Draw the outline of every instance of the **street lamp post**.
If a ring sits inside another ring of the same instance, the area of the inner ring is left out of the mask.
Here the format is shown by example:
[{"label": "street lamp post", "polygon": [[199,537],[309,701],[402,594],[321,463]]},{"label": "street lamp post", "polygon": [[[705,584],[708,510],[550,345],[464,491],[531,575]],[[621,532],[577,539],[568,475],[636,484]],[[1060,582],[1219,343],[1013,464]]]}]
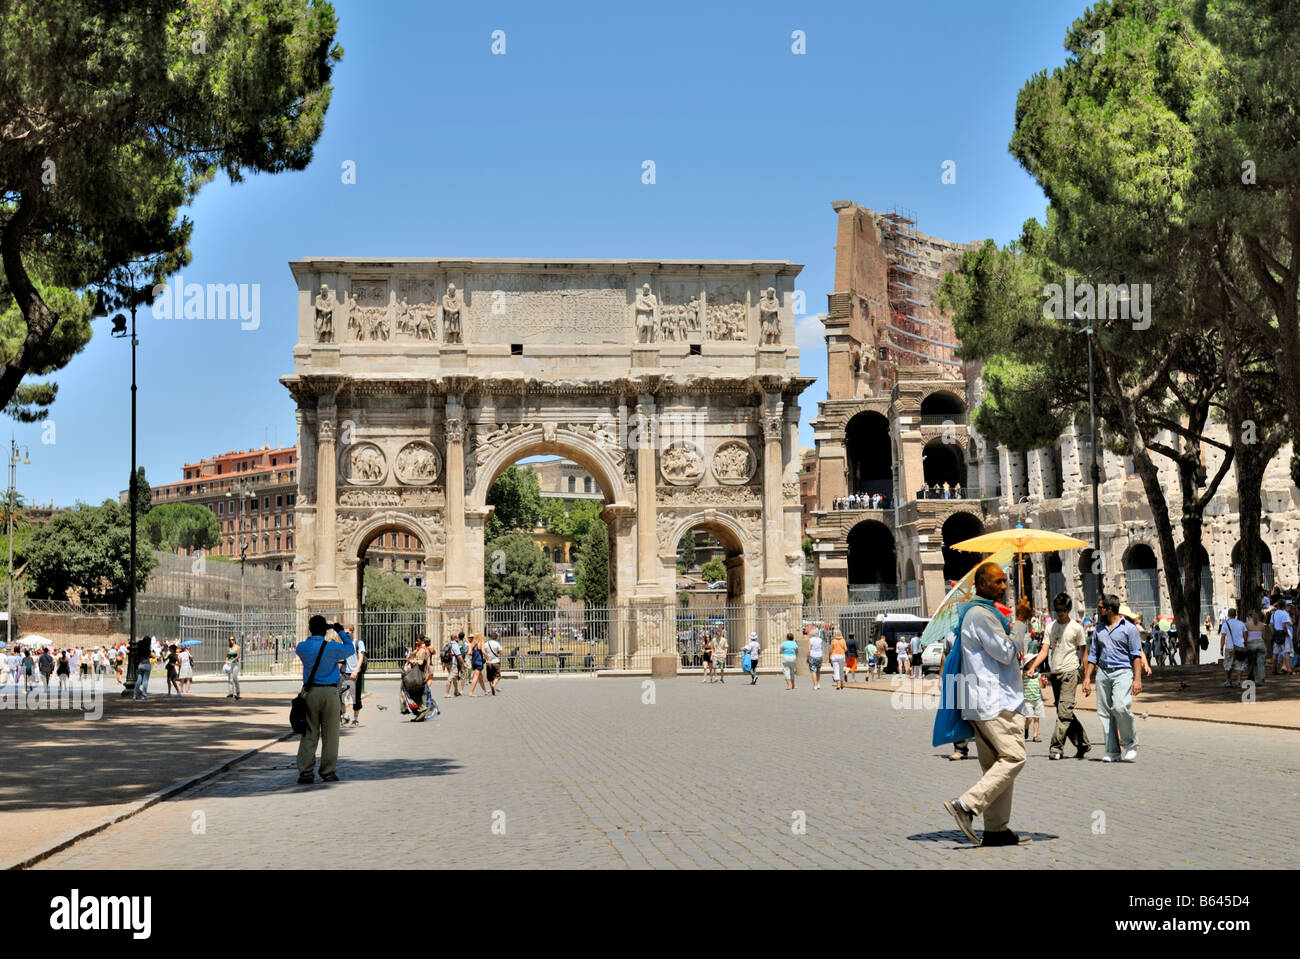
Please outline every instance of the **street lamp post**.
[{"label": "street lamp post", "polygon": [[[139,657],[136,645],[137,621],[137,524],[138,502],[137,457],[137,376],[136,355],[138,344],[136,333],[137,292],[134,271],[129,271],[130,291],[129,299],[131,322],[129,334],[131,341],[131,459],[128,500],[130,516],[130,557],[129,566],[130,588],[130,609],[128,674],[125,678],[122,696],[133,695]],[[113,328],[109,335],[123,339],[127,334],[125,315],[119,314],[113,318]]]},{"label": "street lamp post", "polygon": [[15,482],[16,465],[21,462],[25,465],[30,465],[27,447],[22,448],[23,455],[20,462],[18,454],[20,449],[11,433],[11,448],[9,460],[9,487],[7,501],[8,523],[8,589],[6,631],[6,650],[12,650],[13,646],[12,622],[13,616],[13,586],[14,582],[13,565],[13,549]]},{"label": "street lamp post", "polygon": [[[239,515],[240,571],[240,619],[239,623],[241,659],[244,653],[247,640],[245,622],[245,583],[244,576],[246,557],[249,541],[246,535],[245,524],[246,508],[247,500],[256,495],[243,481],[237,486],[240,506]],[[226,498],[231,498],[237,494],[227,491]]]},{"label": "street lamp post", "polygon": [[[1074,331],[1083,334],[1087,338],[1089,381],[1090,443],[1092,450],[1092,459],[1091,472],[1093,492],[1093,529],[1094,537],[1093,564],[1096,569],[1097,583],[1097,591],[1099,598],[1104,592],[1104,562],[1098,565],[1098,557],[1101,553],[1101,545],[1099,519],[1099,490],[1101,474],[1099,462],[1099,455],[1095,408],[1095,384],[1092,337],[1094,331],[1090,325]],[[1082,319],[1076,311],[1072,317],[1071,327],[1077,326]]]}]

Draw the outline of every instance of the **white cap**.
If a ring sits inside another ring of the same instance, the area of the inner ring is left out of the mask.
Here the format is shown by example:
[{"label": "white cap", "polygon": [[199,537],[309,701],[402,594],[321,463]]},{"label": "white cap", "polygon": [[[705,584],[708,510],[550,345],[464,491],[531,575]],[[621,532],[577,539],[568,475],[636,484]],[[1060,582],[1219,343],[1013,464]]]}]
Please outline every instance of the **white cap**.
[{"label": "white cap", "polygon": [[753,640],[757,640],[758,636],[757,632],[751,632],[749,638]]}]

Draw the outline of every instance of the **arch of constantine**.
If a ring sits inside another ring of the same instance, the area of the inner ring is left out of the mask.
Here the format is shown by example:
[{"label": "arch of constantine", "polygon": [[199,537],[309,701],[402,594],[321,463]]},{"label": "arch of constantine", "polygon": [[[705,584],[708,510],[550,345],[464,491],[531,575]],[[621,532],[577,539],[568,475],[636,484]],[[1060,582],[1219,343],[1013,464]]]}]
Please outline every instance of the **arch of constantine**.
[{"label": "arch of constantine", "polygon": [[763,645],[799,621],[802,561],[798,485],[798,396],[813,380],[799,376],[794,336],[793,283],[801,267],[784,261],[567,261],[308,258],[290,264],[298,287],[298,333],[293,374],[282,379],[297,404],[299,459],[295,577],[301,610],[339,613],[359,607],[364,549],[377,536],[391,531],[417,537],[424,554],[430,629],[481,628],[488,489],[506,467],[529,455],[558,454],[580,464],[600,484],[610,536],[610,606],[632,611],[610,645],[610,659],[673,653],[677,542],[689,529],[703,527],[719,538],[728,552],[728,602],[745,606]]}]

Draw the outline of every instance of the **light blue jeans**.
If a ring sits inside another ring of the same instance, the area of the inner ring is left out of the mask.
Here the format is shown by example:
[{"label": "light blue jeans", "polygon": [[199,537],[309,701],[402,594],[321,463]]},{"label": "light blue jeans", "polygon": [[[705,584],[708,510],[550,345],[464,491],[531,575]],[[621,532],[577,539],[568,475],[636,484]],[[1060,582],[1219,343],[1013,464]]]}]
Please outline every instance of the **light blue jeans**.
[{"label": "light blue jeans", "polygon": [[137,665],[136,679],[133,691],[132,699],[147,698],[147,689],[151,671],[151,666],[147,660]]},{"label": "light blue jeans", "polygon": [[1131,711],[1133,671],[1129,669],[1097,670],[1098,713],[1108,754],[1117,755],[1137,746],[1135,721]]}]

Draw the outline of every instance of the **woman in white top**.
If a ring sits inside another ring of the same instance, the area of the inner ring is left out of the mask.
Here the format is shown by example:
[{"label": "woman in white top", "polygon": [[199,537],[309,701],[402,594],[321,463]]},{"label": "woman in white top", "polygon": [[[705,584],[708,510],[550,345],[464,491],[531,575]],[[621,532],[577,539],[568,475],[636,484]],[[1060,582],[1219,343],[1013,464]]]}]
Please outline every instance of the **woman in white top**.
[{"label": "woman in white top", "polygon": [[193,674],[193,655],[188,647],[182,647],[179,652],[180,668],[179,676],[182,693],[191,693]]},{"label": "woman in white top", "polygon": [[824,654],[823,641],[820,631],[816,630],[809,635],[808,660],[808,665],[813,678],[814,690],[820,689],[820,672],[822,667]]}]

